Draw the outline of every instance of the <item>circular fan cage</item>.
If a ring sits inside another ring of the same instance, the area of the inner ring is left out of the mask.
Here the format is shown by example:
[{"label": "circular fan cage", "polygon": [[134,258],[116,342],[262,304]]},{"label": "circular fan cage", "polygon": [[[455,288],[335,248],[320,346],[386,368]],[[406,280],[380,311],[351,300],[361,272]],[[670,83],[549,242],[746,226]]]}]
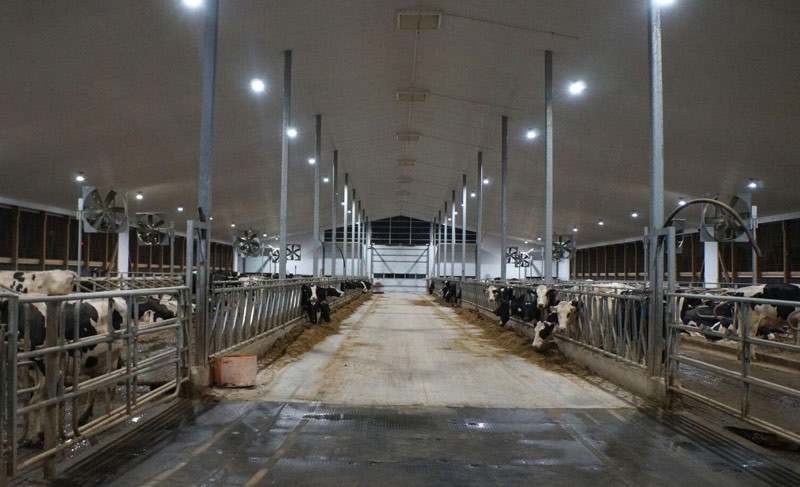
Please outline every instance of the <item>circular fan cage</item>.
[{"label": "circular fan cage", "polygon": [[[746,229],[733,215],[719,207],[711,204],[703,204],[701,211],[701,228],[707,240],[711,240],[719,242],[730,242],[740,240],[745,235]],[[750,206],[747,200],[739,196],[734,196],[728,205],[746,222],[750,217]],[[713,199],[719,200],[719,197]]]},{"label": "circular fan cage", "polygon": [[137,213],[137,234],[140,244],[145,245],[161,245],[165,244],[169,236],[169,228],[165,222],[163,213]]},{"label": "circular fan cage", "polygon": [[573,254],[575,250],[575,247],[570,236],[559,235],[553,242],[552,257],[553,261],[559,262],[570,258]]},{"label": "circular fan cage", "polygon": [[236,240],[236,248],[239,253],[245,256],[250,257],[260,255],[261,249],[261,243],[256,232],[250,229],[243,232]]},{"label": "circular fan cage", "polygon": [[81,214],[84,225],[84,231],[88,233],[116,233],[126,230],[128,225],[127,208],[127,198],[126,191],[118,188],[112,188],[104,194],[96,187],[83,187],[83,206]]}]

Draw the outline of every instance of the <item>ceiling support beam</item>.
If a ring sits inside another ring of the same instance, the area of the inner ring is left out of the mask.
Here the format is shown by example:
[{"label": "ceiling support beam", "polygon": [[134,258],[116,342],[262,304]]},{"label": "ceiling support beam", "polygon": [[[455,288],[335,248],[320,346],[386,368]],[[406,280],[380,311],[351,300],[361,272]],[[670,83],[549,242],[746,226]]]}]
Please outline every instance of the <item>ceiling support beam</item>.
[{"label": "ceiling support beam", "polygon": [[550,284],[553,279],[553,210],[553,88],[552,84],[553,78],[553,52],[548,50],[545,54],[545,89],[546,123],[545,137],[546,153],[545,178],[545,241],[543,261],[545,283]]},{"label": "ceiling support beam", "polygon": [[507,243],[507,239],[508,203],[507,199],[508,195],[507,181],[508,177],[508,117],[502,115],[502,129],[501,136],[502,140],[501,165],[501,224],[500,259],[500,277],[502,281],[506,281]]},{"label": "ceiling support beam", "polygon": [[289,137],[287,132],[291,125],[291,81],[292,51],[287,49],[284,53],[283,121],[281,169],[280,223],[279,238],[279,277],[281,280],[286,279],[287,253],[287,231],[288,209],[288,174],[289,152]]}]

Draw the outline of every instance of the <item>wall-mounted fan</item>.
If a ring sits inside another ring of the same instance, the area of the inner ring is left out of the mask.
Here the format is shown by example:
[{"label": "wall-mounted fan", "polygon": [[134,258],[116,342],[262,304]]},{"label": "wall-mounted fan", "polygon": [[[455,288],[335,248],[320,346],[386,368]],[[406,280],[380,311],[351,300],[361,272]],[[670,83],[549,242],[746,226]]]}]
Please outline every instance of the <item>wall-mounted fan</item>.
[{"label": "wall-mounted fan", "polygon": [[127,208],[127,192],[122,189],[112,187],[107,193],[103,193],[96,187],[83,187],[83,207],[81,213],[85,233],[116,233],[127,230],[128,225]]},{"label": "wall-mounted fan", "polygon": [[236,248],[239,253],[245,256],[250,257],[260,255],[261,247],[261,243],[256,232],[250,229],[243,232],[236,238]]},{"label": "wall-mounted fan", "polygon": [[169,237],[169,233],[171,229],[166,223],[164,219],[164,213],[136,213],[137,224],[136,227],[138,239],[140,245],[162,245],[166,244]]},{"label": "wall-mounted fan", "polygon": [[575,250],[571,235],[557,235],[554,239],[553,244],[552,257],[554,261],[558,262],[570,258],[573,254]]},{"label": "wall-mounted fan", "polygon": [[[719,207],[711,204],[702,204],[701,216],[700,235],[702,241],[728,242],[737,241],[747,241],[746,228],[731,214]],[[733,196],[728,205],[746,222],[750,219],[751,211],[751,202],[749,193],[744,193]],[[718,196],[713,199],[720,201],[720,197]]]}]

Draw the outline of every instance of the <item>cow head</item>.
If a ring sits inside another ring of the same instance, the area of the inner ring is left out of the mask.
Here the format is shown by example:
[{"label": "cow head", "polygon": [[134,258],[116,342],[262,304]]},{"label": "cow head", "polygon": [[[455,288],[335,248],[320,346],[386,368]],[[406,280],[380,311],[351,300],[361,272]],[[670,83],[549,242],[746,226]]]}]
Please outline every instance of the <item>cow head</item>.
[{"label": "cow head", "polygon": [[550,304],[550,295],[547,286],[542,284],[538,286],[535,290],[536,301],[538,309],[547,309]]},{"label": "cow head", "polygon": [[537,351],[543,351],[545,345],[551,341],[553,332],[556,326],[556,323],[545,321],[539,321],[534,329],[534,335],[532,344],[532,348]]},{"label": "cow head", "polygon": [[495,285],[490,285],[485,291],[488,295],[488,300],[491,304],[492,303],[496,301],[497,294],[499,290],[498,287],[494,286]]},{"label": "cow head", "polygon": [[558,321],[558,331],[562,332],[577,325],[577,315],[581,306],[580,301],[576,300],[570,301],[562,301],[552,308],[552,311],[557,315]]}]

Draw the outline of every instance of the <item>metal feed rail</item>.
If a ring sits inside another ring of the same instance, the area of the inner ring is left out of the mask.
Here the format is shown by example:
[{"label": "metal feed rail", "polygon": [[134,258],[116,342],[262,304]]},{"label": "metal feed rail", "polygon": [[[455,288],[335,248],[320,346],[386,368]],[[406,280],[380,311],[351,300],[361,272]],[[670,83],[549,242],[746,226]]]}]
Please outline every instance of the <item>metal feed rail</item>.
[{"label": "metal feed rail", "polygon": [[[342,282],[369,279],[364,277],[313,279],[304,278],[284,280],[265,280],[237,286],[223,286],[213,289],[210,294],[209,311],[210,340],[209,351],[209,359],[215,356],[231,353],[241,348],[306,317],[304,310],[300,307],[301,288],[303,284],[314,284],[339,288]],[[361,293],[360,289],[349,290],[340,298],[328,298],[328,303],[332,310],[346,303],[353,297]]]},{"label": "metal feed rail", "polygon": [[[734,328],[739,322],[744,330],[749,329],[751,304],[768,304],[778,306],[800,306],[800,302],[760,299],[705,293],[699,294],[675,293],[667,293],[667,312],[665,318],[668,329],[667,386],[670,393],[681,395],[694,399],[737,417],[742,420],[793,442],[800,443],[800,426],[795,419],[791,421],[793,428],[781,426],[772,421],[765,415],[759,416],[752,411],[752,399],[753,387],[763,391],[770,391],[778,396],[778,405],[791,401],[800,402],[800,388],[777,383],[772,380],[753,376],[751,367],[755,354],[752,346],[759,345],[761,353],[770,350],[780,350],[791,353],[800,359],[800,345],[783,343],[751,337],[746,333],[742,335],[717,332],[684,325],[679,317],[681,298],[692,298],[703,299],[713,302],[732,302],[736,304],[734,315]],[[686,356],[681,349],[681,331],[691,331],[719,339],[723,338],[737,342],[739,350],[739,366],[737,370],[713,364],[703,357],[695,358]],[[693,390],[681,385],[681,363],[721,377],[736,381],[739,385],[738,408],[711,397],[707,389]],[[775,416],[775,410],[770,410],[770,416]],[[789,414],[793,416],[797,411],[793,409]]]},{"label": "metal feed rail", "polygon": [[[22,470],[41,463],[46,479],[55,477],[59,454],[121,422],[132,419],[150,407],[176,398],[182,383],[188,380],[188,360],[190,352],[187,338],[191,319],[187,314],[188,287],[182,287],[75,294],[64,296],[0,295],[9,311],[0,342],[0,369],[2,413],[0,417],[0,436],[2,440],[2,475],[15,476]],[[64,305],[92,299],[105,299],[109,302],[120,297],[125,303],[127,316],[138,315],[137,299],[152,295],[168,295],[178,303],[176,318],[148,324],[139,324],[137,319],[125,320],[120,329],[81,338],[66,331]],[[31,306],[46,309],[47,326],[44,345],[31,348]],[[105,365],[105,369],[88,378],[80,369],[80,359],[90,350],[100,350],[95,357]],[[38,421],[42,423],[43,449],[23,448],[21,441]],[[152,373],[164,378],[159,386],[143,387],[138,382]],[[81,416],[90,397],[95,397],[93,417],[82,423]],[[160,345],[156,350],[147,350],[147,342],[159,339]],[[113,363],[113,351],[119,350],[121,364]],[[44,374],[38,371],[44,364]]]}]

